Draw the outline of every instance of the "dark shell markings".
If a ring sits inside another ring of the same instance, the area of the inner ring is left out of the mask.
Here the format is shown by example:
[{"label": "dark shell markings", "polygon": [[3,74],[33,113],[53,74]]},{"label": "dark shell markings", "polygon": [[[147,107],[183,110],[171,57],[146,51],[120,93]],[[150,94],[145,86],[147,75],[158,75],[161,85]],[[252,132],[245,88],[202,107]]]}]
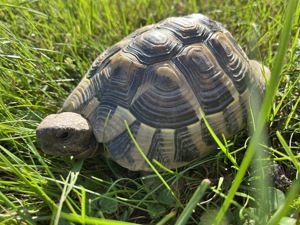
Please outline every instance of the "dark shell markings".
[{"label": "dark shell markings", "polygon": [[[224,135],[228,139],[246,127],[248,100],[250,93],[249,83],[263,94],[265,86],[262,68],[268,73],[268,69],[258,63],[248,59],[246,55],[228,31],[219,23],[201,14],[194,14],[183,17],[174,17],[168,18],[156,24],[140,28],[102,53],[93,63],[89,71],[65,102],[59,114],[70,113],[78,114],[90,124],[94,138],[100,143],[105,142],[110,157],[119,164],[131,170],[151,170],[130,138],[124,122],[126,120],[135,139],[149,160],[155,159],[168,168],[175,168],[183,166],[216,148],[216,145],[204,122],[200,112],[204,114],[211,127],[218,136]],[[36,132],[40,142],[49,141],[49,134],[41,135],[41,130],[46,128],[42,123]],[[84,149],[78,149],[77,153],[82,157],[92,157],[92,153]],[[64,142],[62,146],[67,147],[68,143]]]}]

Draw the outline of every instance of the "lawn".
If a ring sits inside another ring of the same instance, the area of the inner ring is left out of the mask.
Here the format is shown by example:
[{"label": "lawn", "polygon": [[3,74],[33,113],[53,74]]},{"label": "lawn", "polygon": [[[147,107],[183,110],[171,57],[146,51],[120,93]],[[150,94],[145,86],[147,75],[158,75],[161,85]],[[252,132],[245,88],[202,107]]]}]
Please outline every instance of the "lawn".
[{"label": "lawn", "polygon": [[[169,224],[259,224],[263,225],[284,224],[296,224],[300,208],[300,182],[297,178],[300,171],[299,157],[300,149],[300,27],[300,8],[298,0],[260,0],[254,1],[232,0],[172,0],[58,0],[38,1],[1,0],[0,5],[0,224]],[[179,169],[145,175],[127,170],[103,156],[85,160],[78,160],[45,155],[36,144],[35,129],[45,116],[58,111],[67,97],[84,75],[93,61],[100,53],[138,28],[157,22],[170,16],[180,16],[199,12],[222,23],[232,34],[250,58],[258,60],[271,69],[272,74],[260,113],[253,113],[254,132],[242,131],[231,140],[221,140],[218,150]]]}]

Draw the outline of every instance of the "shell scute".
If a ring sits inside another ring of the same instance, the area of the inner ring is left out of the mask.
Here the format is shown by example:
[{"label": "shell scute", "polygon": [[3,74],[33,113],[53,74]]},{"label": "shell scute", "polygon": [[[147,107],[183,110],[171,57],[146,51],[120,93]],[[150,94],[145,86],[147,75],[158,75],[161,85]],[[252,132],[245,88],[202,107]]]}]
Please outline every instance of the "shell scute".
[{"label": "shell scute", "polygon": [[174,131],[172,130],[161,129],[157,129],[152,138],[152,142],[147,155],[147,158],[151,161],[154,159],[160,162],[164,165],[170,166],[173,167],[174,149],[174,140],[173,142]]},{"label": "shell scute", "polygon": [[190,162],[194,160],[195,158],[199,158],[200,154],[200,153],[194,141],[193,140],[192,135],[189,130],[188,127],[183,127],[181,128],[176,130],[175,133],[175,139],[174,137],[175,143],[175,152],[174,161],[177,162]]},{"label": "shell scute", "polygon": [[215,33],[208,41],[208,45],[216,59],[218,63],[221,67],[231,79],[239,93],[242,93],[247,88],[247,84],[245,81],[249,68],[249,64],[247,60],[243,58],[239,51],[231,43],[223,33]]},{"label": "shell scute", "polygon": [[140,63],[147,65],[149,65],[170,59],[176,54],[177,54],[180,49],[182,44],[174,37],[168,33],[163,30],[153,29],[145,32],[138,36],[123,49],[123,51],[133,55],[137,58]]},{"label": "shell scute", "polygon": [[138,92],[137,96],[130,106],[130,112],[140,121],[150,126],[157,128],[171,128],[173,129],[191,124],[198,120],[197,113],[194,109],[189,95],[190,90],[182,87],[176,76],[176,71],[169,67],[156,67],[155,66],[148,68],[143,76],[148,77],[147,82],[140,86],[142,90]]},{"label": "shell scute", "polygon": [[187,76],[186,80],[193,91],[201,107],[205,114],[212,114],[221,111],[234,100],[230,91],[233,87],[231,81],[217,63],[214,56],[205,45],[200,45],[198,46],[189,46],[175,59],[175,63],[181,72]]},{"label": "shell scute", "polygon": [[174,36],[175,36],[185,45],[202,42],[206,41],[212,33],[207,27],[202,25],[198,23],[193,19],[186,17],[179,18],[173,17],[168,19],[167,19],[160,23],[158,27],[158,28],[163,29],[165,29],[171,31]]},{"label": "shell scute", "polygon": [[124,121],[126,120],[134,137],[144,152],[150,160],[155,159],[169,168],[175,168],[185,165],[190,162],[215,148],[216,144],[205,123],[200,112],[203,112],[208,122],[218,137],[222,140],[222,134],[227,138],[232,137],[235,133],[245,128],[247,120],[247,103],[249,95],[249,90],[247,84],[252,73],[247,56],[228,31],[219,23],[201,14],[194,14],[189,16],[168,18],[158,23],[141,28],[132,33],[125,38],[102,53],[94,62],[86,75],[66,101],[62,111],[72,111],[82,115],[91,123],[97,142],[104,142],[112,159],[130,170],[150,170],[131,139],[126,128]]},{"label": "shell scute", "polygon": [[[134,144],[131,140],[131,138],[127,130],[124,130],[124,131],[114,138],[106,143],[106,146],[109,150],[110,157],[121,165],[125,167],[134,167],[135,163],[136,163],[132,156],[132,151],[134,148]],[[138,134],[138,130],[140,126],[140,122],[138,121],[134,121],[133,123],[129,125],[129,128],[134,137]],[[126,145],[123,145],[120,149],[120,144],[118,143],[126,143]]]}]

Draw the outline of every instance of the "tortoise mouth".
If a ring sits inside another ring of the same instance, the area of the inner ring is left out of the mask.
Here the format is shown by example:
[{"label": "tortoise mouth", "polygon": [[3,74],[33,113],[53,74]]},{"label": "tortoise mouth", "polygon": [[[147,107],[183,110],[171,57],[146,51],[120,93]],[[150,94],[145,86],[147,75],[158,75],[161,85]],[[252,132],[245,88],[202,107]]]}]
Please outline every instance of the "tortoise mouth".
[{"label": "tortoise mouth", "polygon": [[73,156],[77,159],[80,159],[91,158],[100,154],[100,151],[98,151],[99,143],[96,143],[96,145],[78,154],[77,154]]},{"label": "tortoise mouth", "polygon": [[49,144],[42,141],[43,140],[38,139],[37,141],[37,145],[39,146],[43,153],[47,154],[45,155],[50,155],[60,157],[69,157],[73,156],[77,159],[79,159],[90,158],[100,154],[99,147],[99,143],[95,140],[91,143],[90,143],[88,147],[80,150],[77,150],[70,146],[69,147],[63,146],[62,145],[58,146],[54,144],[50,145]]},{"label": "tortoise mouth", "polygon": [[99,150],[98,152],[99,143],[96,143],[96,145],[94,145],[91,147],[81,152],[75,151],[70,151],[66,149],[63,151],[56,150],[54,149],[50,149],[46,150],[45,148],[42,148],[42,150],[45,154],[60,157],[64,157],[73,156],[77,159],[80,159],[91,158],[100,154]]}]

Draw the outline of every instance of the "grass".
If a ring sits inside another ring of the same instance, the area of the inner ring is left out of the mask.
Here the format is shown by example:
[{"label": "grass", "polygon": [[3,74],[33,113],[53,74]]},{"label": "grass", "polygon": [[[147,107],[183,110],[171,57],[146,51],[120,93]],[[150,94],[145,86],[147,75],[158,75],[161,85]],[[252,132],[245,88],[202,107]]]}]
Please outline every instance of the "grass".
[{"label": "grass", "polygon": [[[265,1],[198,1],[194,0],[176,1],[129,0],[125,1],[109,0],[76,0],[23,1],[1,0],[0,8],[0,224],[250,224],[295,224],[300,207],[298,192],[300,185],[296,175],[299,171],[300,127],[300,113],[299,100],[300,86],[299,1],[290,0],[290,6],[284,1],[271,0]],[[154,175],[150,175],[140,178],[139,174],[125,170],[114,163],[102,157],[81,161],[46,156],[36,147],[35,128],[45,116],[58,110],[67,96],[87,70],[95,57],[105,49],[139,27],[156,22],[169,16],[185,15],[194,12],[201,12],[223,23],[238,41],[249,57],[263,61],[272,71],[272,77],[259,121],[249,142],[246,132],[239,133],[233,140],[223,143],[222,149],[228,149],[229,155],[221,151],[216,151],[205,158],[200,159],[181,169],[163,172],[159,181],[153,181]],[[268,141],[266,145],[259,138],[266,120],[268,128],[265,137]],[[271,176],[273,169],[277,171],[274,176],[275,188],[267,178]],[[156,182],[149,186],[149,181]]]}]

